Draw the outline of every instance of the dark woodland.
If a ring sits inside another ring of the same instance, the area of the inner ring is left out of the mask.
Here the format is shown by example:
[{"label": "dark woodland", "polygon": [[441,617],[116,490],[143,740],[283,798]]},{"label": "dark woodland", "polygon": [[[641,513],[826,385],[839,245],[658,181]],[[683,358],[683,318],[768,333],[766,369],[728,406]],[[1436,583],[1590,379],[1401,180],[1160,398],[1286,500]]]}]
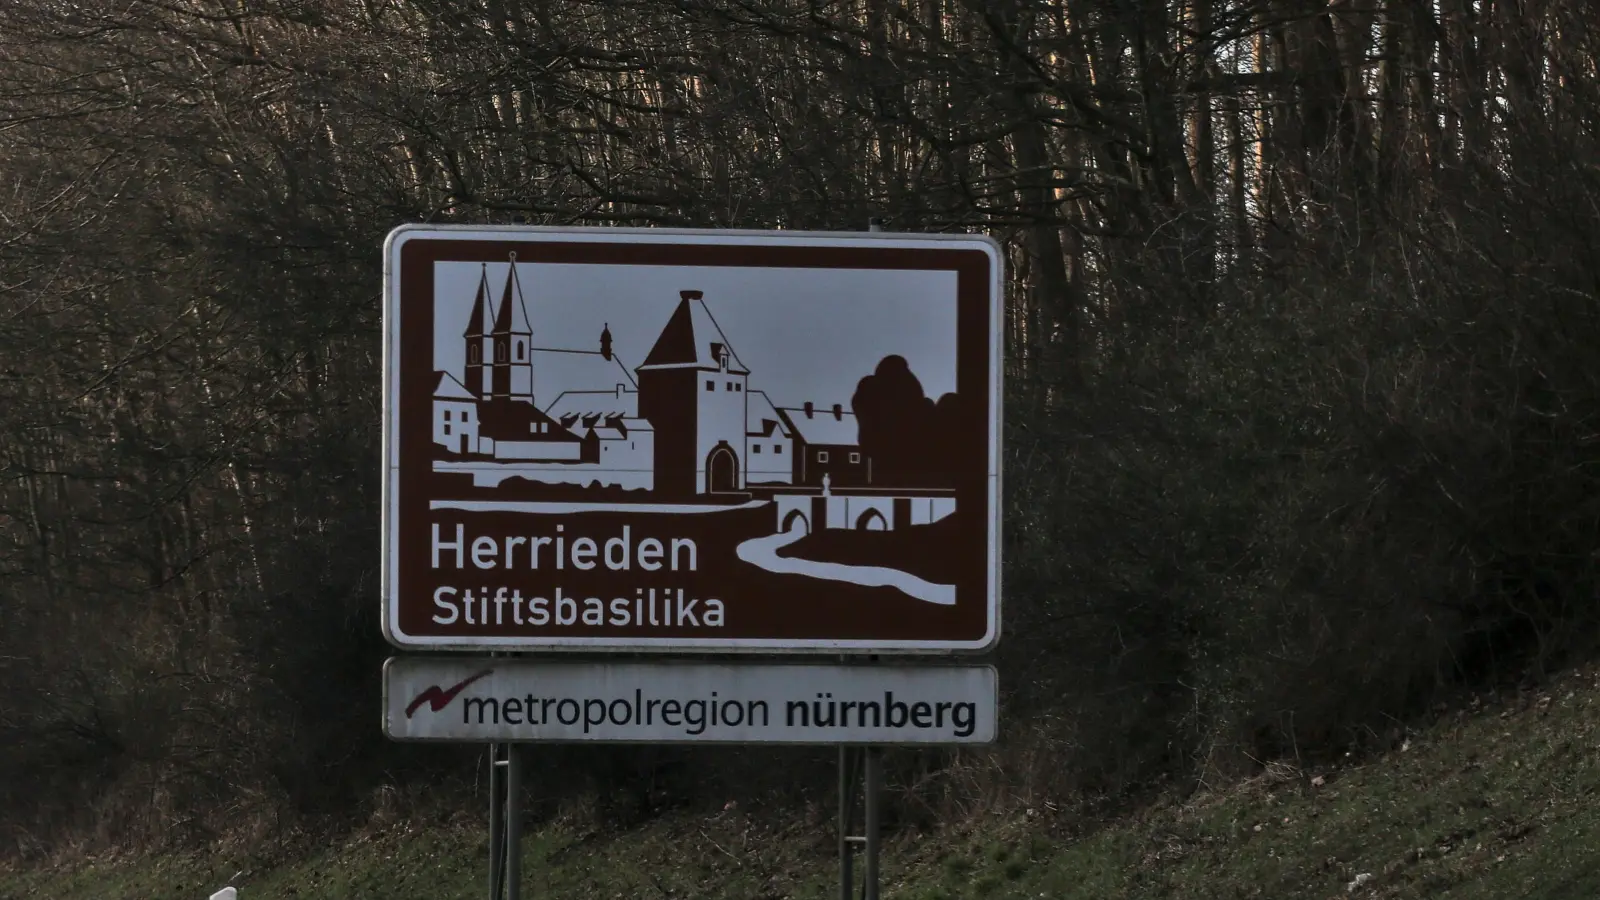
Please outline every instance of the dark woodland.
[{"label": "dark woodland", "polygon": [[[1387,748],[1400,727],[1463,687],[1535,677],[1592,654],[1600,621],[1600,6],[1583,0],[292,0],[10,0],[0,4],[0,857],[77,847],[194,844],[245,829],[257,838],[358,825],[395,796],[482,811],[470,788],[482,749],[393,746],[379,732],[379,598],[380,242],[403,222],[784,228],[988,233],[1008,252],[1002,736],[992,750],[891,757],[894,821],[1038,796],[1101,810],[1153,789],[1245,776],[1277,758],[1312,760]],[[830,788],[832,752],[538,749],[537,814],[584,802],[606,823],[762,792],[797,811]]]}]

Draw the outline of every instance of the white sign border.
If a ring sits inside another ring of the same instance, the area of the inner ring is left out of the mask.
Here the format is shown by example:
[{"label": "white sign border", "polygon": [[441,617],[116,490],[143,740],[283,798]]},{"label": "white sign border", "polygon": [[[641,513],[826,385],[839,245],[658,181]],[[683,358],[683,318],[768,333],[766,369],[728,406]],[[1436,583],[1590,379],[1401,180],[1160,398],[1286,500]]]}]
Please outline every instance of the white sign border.
[{"label": "white sign border", "polygon": [[[398,649],[462,652],[509,651],[671,653],[676,652],[794,654],[840,653],[857,655],[974,654],[992,650],[1001,637],[1001,438],[1003,427],[1003,379],[1004,250],[998,242],[988,235],[879,232],[830,232],[697,229],[404,224],[393,229],[385,239],[383,265],[383,336],[381,561],[382,629],[385,640]],[[411,240],[680,244],[893,249],[929,249],[929,244],[952,244],[983,251],[990,259],[990,471],[988,475],[991,538],[988,550],[988,604],[985,636],[975,641],[939,641],[557,637],[492,636],[468,638],[405,635],[398,624],[398,557],[390,551],[397,541],[399,480],[397,399],[399,392],[399,266],[402,247]]]}]

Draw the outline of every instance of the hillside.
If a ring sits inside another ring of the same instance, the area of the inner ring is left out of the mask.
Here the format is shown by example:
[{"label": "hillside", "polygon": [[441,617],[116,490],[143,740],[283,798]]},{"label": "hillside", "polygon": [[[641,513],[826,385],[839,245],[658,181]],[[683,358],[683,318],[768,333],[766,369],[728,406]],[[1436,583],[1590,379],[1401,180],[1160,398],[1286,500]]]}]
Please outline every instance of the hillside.
[{"label": "hillside", "polygon": [[[1593,799],[1600,788],[1600,671],[1590,669],[1559,676],[1541,690],[1470,699],[1380,758],[1309,772],[1279,762],[1251,781],[1168,801],[1095,828],[1074,829],[1046,803],[975,816],[939,832],[894,834],[885,846],[886,897],[921,900],[977,897],[1088,898],[1523,898],[1559,900],[1600,897],[1600,855],[1593,852],[1600,816]],[[527,836],[524,896],[558,898],[819,898],[832,896],[831,834],[819,831],[829,812],[749,811],[737,798],[715,815],[674,814],[633,830],[597,835],[558,822]],[[197,856],[90,862],[0,874],[0,898],[191,900],[208,894],[241,868],[241,898],[469,898],[483,895],[486,851],[482,824],[459,821],[427,828],[411,825],[369,830],[323,852],[279,860]]]}]

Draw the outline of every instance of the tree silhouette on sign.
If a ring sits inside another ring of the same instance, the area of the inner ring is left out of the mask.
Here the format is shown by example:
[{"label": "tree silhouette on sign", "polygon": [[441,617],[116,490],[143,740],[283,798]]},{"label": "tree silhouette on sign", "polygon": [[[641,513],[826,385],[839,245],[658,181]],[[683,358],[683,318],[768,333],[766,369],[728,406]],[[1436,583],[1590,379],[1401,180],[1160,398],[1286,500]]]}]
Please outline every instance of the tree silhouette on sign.
[{"label": "tree silhouette on sign", "polygon": [[858,425],[860,445],[872,462],[872,480],[875,485],[919,487],[950,487],[950,449],[957,421],[955,393],[945,394],[936,402],[928,397],[904,357],[893,355],[881,359],[873,374],[861,379],[851,401]]}]

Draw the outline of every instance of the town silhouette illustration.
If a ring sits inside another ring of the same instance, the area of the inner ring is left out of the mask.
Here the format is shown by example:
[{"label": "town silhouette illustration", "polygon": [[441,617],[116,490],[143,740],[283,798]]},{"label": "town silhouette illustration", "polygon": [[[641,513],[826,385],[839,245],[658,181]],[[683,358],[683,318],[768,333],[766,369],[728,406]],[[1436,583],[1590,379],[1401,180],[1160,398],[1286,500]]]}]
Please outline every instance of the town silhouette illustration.
[{"label": "town silhouette illustration", "polygon": [[[788,384],[763,384],[759,359],[744,359],[726,336],[701,290],[676,288],[676,306],[642,360],[631,365],[616,352],[614,331],[635,323],[607,321],[588,347],[551,346],[530,314],[524,268],[512,258],[503,281],[481,266],[467,315],[435,317],[436,341],[460,340],[461,354],[435,366],[432,404],[433,470],[447,498],[435,507],[551,515],[593,512],[701,514],[762,509],[765,519],[740,514],[734,539],[738,560],[768,571],[873,587],[890,587],[929,603],[952,605],[955,589],[880,563],[916,553],[917,533],[949,526],[957,507],[947,439],[959,425],[956,393],[930,399],[903,356],[886,355],[860,377],[851,397],[790,397]],[[832,366],[827,347],[817,347],[816,366]],[[751,532],[748,522],[769,523]]]}]

